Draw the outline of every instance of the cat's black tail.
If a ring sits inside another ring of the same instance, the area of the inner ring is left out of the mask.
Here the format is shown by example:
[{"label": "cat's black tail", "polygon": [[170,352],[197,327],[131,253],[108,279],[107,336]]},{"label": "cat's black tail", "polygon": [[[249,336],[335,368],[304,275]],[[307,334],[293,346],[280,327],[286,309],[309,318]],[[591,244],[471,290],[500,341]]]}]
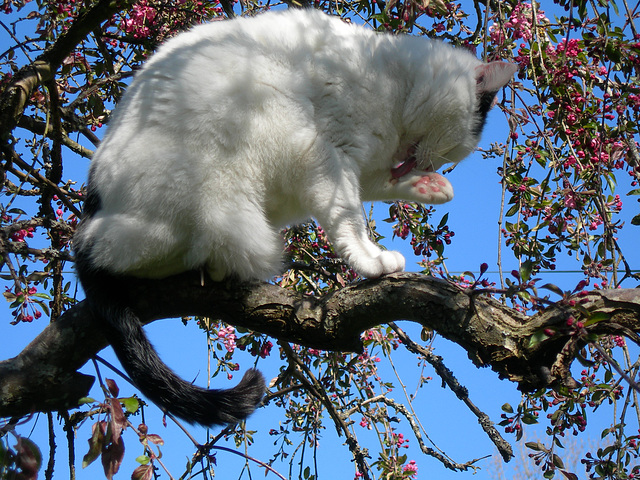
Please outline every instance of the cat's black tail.
[{"label": "cat's black tail", "polygon": [[144,332],[140,320],[130,308],[123,301],[122,283],[118,282],[118,278],[106,272],[87,270],[82,260],[76,263],[80,279],[92,309],[105,323],[104,334],[114,350],[123,367],[133,382],[148,399],[166,411],[190,423],[195,423],[207,426],[223,424],[236,423],[250,415],[261,401],[265,391],[265,382],[260,372],[254,369],[248,370],[238,385],[230,389],[204,389],[193,385],[178,377],[160,358]]}]

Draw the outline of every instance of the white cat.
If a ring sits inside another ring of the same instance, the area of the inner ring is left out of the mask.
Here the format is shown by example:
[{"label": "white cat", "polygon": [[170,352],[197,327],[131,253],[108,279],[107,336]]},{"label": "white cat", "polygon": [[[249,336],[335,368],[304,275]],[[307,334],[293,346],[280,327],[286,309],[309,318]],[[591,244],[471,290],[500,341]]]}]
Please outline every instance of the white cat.
[{"label": "white cat", "polygon": [[439,204],[453,199],[452,185],[435,170],[446,163],[459,162],[476,148],[486,117],[498,91],[510,81],[517,67],[505,62],[482,63],[471,54],[428,39],[376,33],[313,10],[292,10],[202,25],[167,41],[137,74],[112,119],[107,134],[93,158],[83,220],[74,239],[79,275],[90,303],[107,322],[106,335],[126,369],[143,393],[163,408],[187,420],[207,425],[237,421],[250,413],[261,398],[264,387],[261,375],[252,369],[237,388],[223,391],[205,391],[180,380],[162,363],[146,339],[139,322],[120,297],[116,285],[121,276],[158,278],[203,267],[215,281],[231,275],[241,279],[268,278],[282,269],[280,227],[314,216],[324,228],[340,256],[362,275],[371,278],[405,269],[401,253],[382,250],[368,238],[361,208],[362,200],[402,200]]}]

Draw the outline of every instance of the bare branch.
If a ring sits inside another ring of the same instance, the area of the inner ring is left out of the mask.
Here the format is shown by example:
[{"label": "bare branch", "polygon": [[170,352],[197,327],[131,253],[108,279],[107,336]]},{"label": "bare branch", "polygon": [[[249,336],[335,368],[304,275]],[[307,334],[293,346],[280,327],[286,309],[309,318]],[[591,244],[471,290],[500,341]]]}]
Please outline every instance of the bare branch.
[{"label": "bare branch", "polygon": [[434,354],[428,349],[419,345],[415,342],[393,322],[389,323],[407,349],[425,358],[434,368],[437,374],[441,377],[443,381],[469,409],[477,418],[478,422],[497,448],[506,463],[514,456],[511,446],[500,434],[487,414],[481,411],[471,400],[467,388],[461,385],[450,370],[444,365],[442,357]]}]

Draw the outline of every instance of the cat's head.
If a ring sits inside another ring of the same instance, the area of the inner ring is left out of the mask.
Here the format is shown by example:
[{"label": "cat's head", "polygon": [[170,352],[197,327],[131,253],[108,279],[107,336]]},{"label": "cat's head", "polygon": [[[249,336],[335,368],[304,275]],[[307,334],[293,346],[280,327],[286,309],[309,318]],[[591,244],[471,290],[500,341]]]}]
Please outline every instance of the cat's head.
[{"label": "cat's head", "polygon": [[497,61],[474,66],[468,76],[452,77],[450,83],[442,86],[440,92],[429,92],[433,95],[440,95],[431,105],[432,111],[425,113],[423,134],[414,140],[413,153],[417,169],[435,171],[446,163],[457,163],[466,157],[476,149],[490,109],[496,104],[496,94],[508,84],[518,69],[517,65],[510,63]]}]

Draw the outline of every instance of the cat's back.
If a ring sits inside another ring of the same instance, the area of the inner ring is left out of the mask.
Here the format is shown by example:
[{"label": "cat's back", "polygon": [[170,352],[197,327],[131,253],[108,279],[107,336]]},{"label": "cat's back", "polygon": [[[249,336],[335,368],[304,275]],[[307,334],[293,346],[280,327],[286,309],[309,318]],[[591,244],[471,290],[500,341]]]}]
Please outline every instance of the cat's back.
[{"label": "cat's back", "polygon": [[297,60],[308,59],[329,48],[333,49],[348,48],[349,43],[358,43],[375,34],[371,31],[362,27],[348,24],[339,18],[311,9],[289,9],[285,11],[274,11],[250,17],[239,17],[232,20],[224,20],[214,21],[199,25],[186,32],[180,34],[165,43],[146,65],[145,69],[163,69],[173,62],[192,63],[200,58],[211,59],[224,64],[226,59],[238,62],[249,57],[255,60],[260,58],[281,59],[293,63]]},{"label": "cat's back", "polygon": [[[316,80],[319,84],[334,78],[357,79],[356,83],[366,82],[367,76],[391,76],[394,69],[399,76],[430,77],[439,71],[475,66],[479,62],[468,52],[447,46],[440,42],[414,36],[384,34],[313,9],[288,9],[259,14],[253,17],[238,17],[232,20],[218,20],[199,25],[174,37],[161,46],[137,75],[131,90],[144,88],[158,100],[157,94],[165,93],[168,98],[180,98],[181,93],[192,96],[199,103],[216,86],[219,93],[234,94],[236,85],[248,86],[265,83],[294,90],[300,85]],[[173,88],[184,90],[178,94]]]}]

